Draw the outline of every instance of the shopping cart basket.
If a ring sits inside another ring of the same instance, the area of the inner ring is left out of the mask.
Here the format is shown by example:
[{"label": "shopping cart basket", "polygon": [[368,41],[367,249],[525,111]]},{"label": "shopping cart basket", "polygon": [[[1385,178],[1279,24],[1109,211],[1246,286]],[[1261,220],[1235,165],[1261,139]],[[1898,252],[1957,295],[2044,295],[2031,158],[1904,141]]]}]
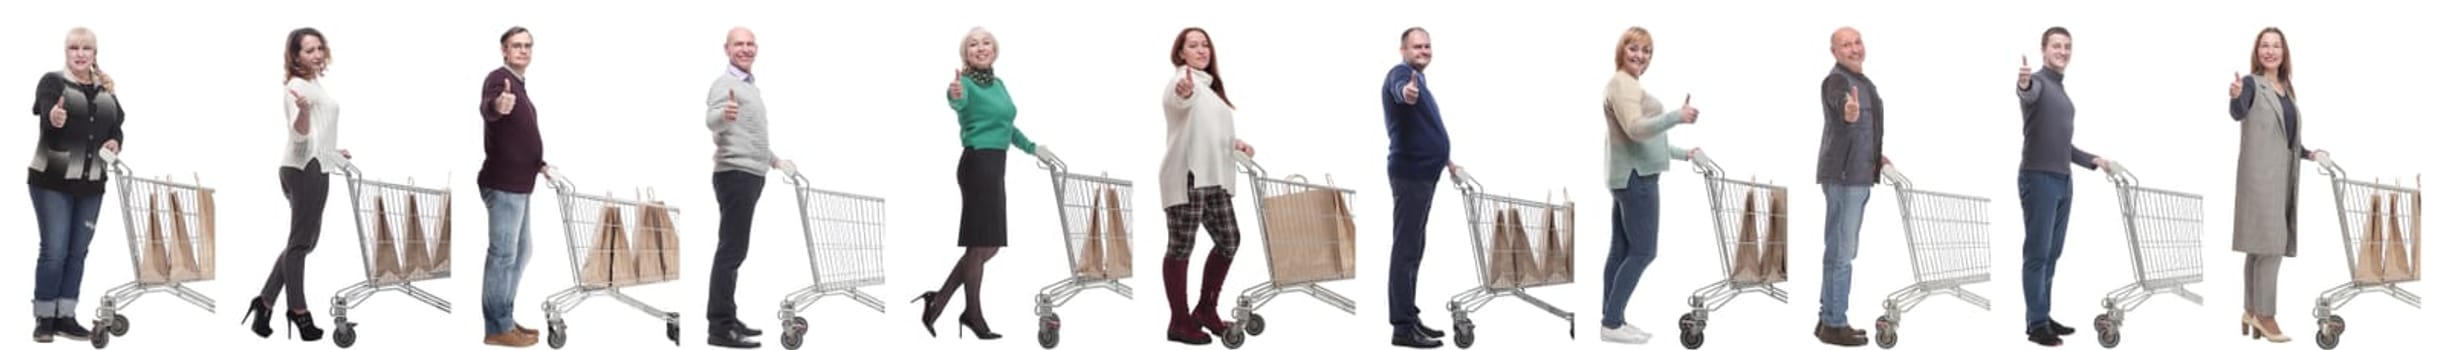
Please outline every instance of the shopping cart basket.
[{"label": "shopping cart basket", "polygon": [[[1304,293],[1347,313],[1355,314],[1356,306],[1352,300],[1319,284],[1352,279],[1356,269],[1351,265],[1354,240],[1347,204],[1356,191],[1307,182],[1304,176],[1294,175],[1284,178],[1270,178],[1263,167],[1242,153],[1235,157],[1255,189],[1259,227],[1266,241],[1264,246],[1270,281],[1247,288],[1240,293],[1233,311],[1234,321],[1222,337],[1225,347],[1236,348],[1245,342],[1247,336],[1261,335],[1266,330],[1266,320],[1255,311],[1282,294]],[[1340,260],[1323,264],[1282,264],[1284,256],[1309,262]]]},{"label": "shopping cart basket", "polygon": [[1469,315],[1497,298],[1512,296],[1564,320],[1566,332],[1575,338],[1575,314],[1556,307],[1528,293],[1526,289],[1573,283],[1571,243],[1574,238],[1575,204],[1569,201],[1566,190],[1563,202],[1540,201],[1486,193],[1482,184],[1465,171],[1456,171],[1454,185],[1463,194],[1480,280],[1480,285],[1452,297],[1446,307],[1452,314],[1454,344],[1462,349],[1472,347],[1476,341],[1475,324]]},{"label": "shopping cart basket", "polygon": [[[1035,312],[1039,317],[1038,343],[1047,350],[1058,345],[1061,321],[1054,309],[1063,305],[1082,293],[1097,289],[1109,290],[1125,298],[1133,299],[1133,289],[1120,281],[1132,276],[1128,259],[1102,259],[1104,251],[1098,247],[1115,245],[1126,248],[1131,242],[1125,230],[1131,223],[1131,182],[1102,176],[1073,173],[1065,163],[1049,153],[1040,153],[1039,167],[1049,172],[1068,258],[1070,276],[1041,288],[1036,296]],[[1105,236],[1103,231],[1111,231],[1118,234]]]},{"label": "shopping cart basket", "polygon": [[[110,337],[122,336],[129,330],[129,319],[121,310],[147,294],[162,293],[174,296],[208,312],[215,312],[214,300],[190,288],[186,284],[213,280],[214,252],[213,195],[216,190],[195,184],[176,183],[165,179],[147,179],[136,176],[134,171],[110,152],[103,152],[104,156],[118,182],[123,221],[127,228],[131,261],[138,279],[112,288],[103,297],[94,317],[92,333],[88,339],[96,349],[107,347]],[[170,266],[160,265],[171,260],[180,260]],[[165,239],[163,234],[176,235]]]},{"label": "shopping cart basket", "polygon": [[449,242],[451,196],[447,189],[415,187],[412,180],[405,184],[384,182],[370,179],[351,161],[342,160],[338,166],[348,181],[353,214],[356,224],[365,280],[341,289],[332,297],[333,343],[342,348],[352,347],[357,340],[356,323],[349,316],[349,310],[359,307],[376,294],[387,291],[399,292],[446,313],[451,312],[451,303],[413,284],[417,282],[441,279],[450,277]]},{"label": "shopping cart basket", "polygon": [[786,349],[796,350],[803,344],[808,322],[798,315],[820,299],[833,296],[847,297],[879,312],[885,311],[885,304],[859,288],[881,286],[885,278],[884,200],[880,198],[818,189],[795,169],[785,169],[794,190],[802,220],[810,267],[815,283],[784,296],[778,313],[783,325],[782,343]]},{"label": "shopping cart basket", "polygon": [[2121,164],[2108,164],[2108,174],[2117,190],[2122,219],[2127,232],[2133,273],[2136,281],[2109,292],[2102,302],[2105,311],[2094,320],[2100,345],[2107,348],[2117,347],[2121,339],[2121,326],[2127,314],[2155,295],[2172,294],[2197,305],[2203,305],[2203,298],[2185,287],[2203,281],[2201,236],[2204,229],[2203,196],[2140,186],[2138,177]]},{"label": "shopping cart basket", "polygon": [[2418,239],[2420,190],[2415,181],[2414,188],[2350,179],[2342,168],[2327,157],[2319,157],[2320,173],[2331,177],[2344,246],[2346,267],[2354,277],[2352,281],[2328,289],[2320,294],[2313,312],[2319,324],[2316,340],[2321,349],[2331,349],[2337,346],[2345,329],[2345,320],[2335,312],[2361,294],[2383,293],[2416,308],[2420,308],[2421,298],[2399,284],[2419,281]]},{"label": "shopping cart basket", "polygon": [[[609,281],[593,279],[589,267],[611,266],[601,269],[618,271],[621,260],[615,252],[604,255],[604,251],[621,251],[628,247],[604,247],[597,238],[613,237],[601,235],[607,229],[614,233],[626,226],[634,226],[640,236],[668,236],[677,234],[668,230],[675,227],[680,210],[655,201],[626,199],[580,193],[568,177],[551,168],[546,168],[548,184],[556,191],[567,240],[570,268],[576,285],[548,296],[543,306],[547,319],[547,343],[556,350],[567,343],[567,327],[563,316],[591,297],[609,297],[666,323],[666,337],[677,346],[680,332],[680,313],[663,311],[623,293],[624,288],[664,282],[669,280],[647,282],[617,277]],[[636,225],[648,216],[647,212],[667,213],[669,218],[660,225]],[[640,255],[659,255],[665,252],[651,250],[637,250]],[[624,239],[615,244],[625,245]]]},{"label": "shopping cart basket", "polygon": [[[1788,293],[1775,285],[1785,278],[1764,278],[1759,275],[1768,271],[1739,271],[1753,262],[1744,262],[1742,252],[1766,251],[1787,254],[1787,236],[1767,234],[1762,237],[1743,237],[1743,233],[1753,234],[1773,230],[1788,219],[1787,213],[1751,207],[1761,203],[1770,205],[1775,196],[1787,196],[1787,187],[1733,178],[1702,152],[1691,159],[1699,173],[1706,178],[1710,211],[1717,237],[1723,279],[1695,290],[1689,298],[1690,312],[1681,316],[1679,323],[1681,344],[1687,349],[1696,349],[1704,345],[1704,331],[1712,314],[1743,294],[1762,294],[1779,302],[1788,304]],[[1765,264],[1756,266],[1772,265],[1778,275],[1784,273],[1784,264]]]},{"label": "shopping cart basket", "polygon": [[1893,185],[1897,195],[1916,282],[1887,296],[1883,303],[1885,314],[1877,319],[1875,341],[1880,348],[1892,348],[1898,341],[1897,327],[1901,324],[1901,315],[1932,296],[1952,295],[1983,310],[1990,309],[1990,301],[1961,287],[1989,281],[1990,254],[1986,198],[1915,189],[1908,178],[1891,165],[1885,165],[1883,175]]}]

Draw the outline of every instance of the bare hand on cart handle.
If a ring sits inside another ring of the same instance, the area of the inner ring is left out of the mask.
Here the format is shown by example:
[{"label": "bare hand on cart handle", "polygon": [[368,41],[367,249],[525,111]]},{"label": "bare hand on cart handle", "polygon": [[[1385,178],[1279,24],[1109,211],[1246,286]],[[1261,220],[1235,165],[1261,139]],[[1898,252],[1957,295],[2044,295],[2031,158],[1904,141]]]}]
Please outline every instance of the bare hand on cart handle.
[{"label": "bare hand on cart handle", "polygon": [[1250,158],[1254,158],[1256,154],[1252,146],[1241,140],[1234,139],[1233,142],[1233,148],[1234,150],[1244,154]]},{"label": "bare hand on cart handle", "polygon": [[1184,69],[1182,77],[1175,86],[1175,94],[1182,98],[1188,98],[1195,92],[1194,88],[1193,69]]},{"label": "bare hand on cart handle", "polygon": [[1854,85],[1851,92],[1847,95],[1844,107],[1844,119],[1846,123],[1856,123],[1859,119],[1860,115],[1859,96],[1859,88]]},{"label": "bare hand on cart handle", "polygon": [[1689,149],[1687,153],[1687,157],[1691,159],[1700,159],[1702,156],[1702,148],[1694,147]]},{"label": "bare hand on cart handle", "polygon": [[2110,173],[2115,172],[2115,164],[2108,159],[2102,156],[2094,156],[2092,160],[2092,164],[2096,165],[2099,171]]},{"label": "bare hand on cart handle", "polygon": [[494,101],[494,109],[497,114],[505,115],[513,113],[517,97],[511,92],[514,88],[513,82],[508,78],[504,78],[502,91],[496,97]]},{"label": "bare hand on cart handle", "polygon": [[118,142],[114,139],[115,140],[108,140],[103,143],[102,147],[107,150],[113,153],[116,153],[120,151],[120,147]]},{"label": "bare hand on cart handle", "polygon": [[61,96],[55,104],[53,108],[48,112],[49,120],[52,127],[57,128],[63,127],[67,119],[67,112],[64,108],[65,104],[65,96]]}]

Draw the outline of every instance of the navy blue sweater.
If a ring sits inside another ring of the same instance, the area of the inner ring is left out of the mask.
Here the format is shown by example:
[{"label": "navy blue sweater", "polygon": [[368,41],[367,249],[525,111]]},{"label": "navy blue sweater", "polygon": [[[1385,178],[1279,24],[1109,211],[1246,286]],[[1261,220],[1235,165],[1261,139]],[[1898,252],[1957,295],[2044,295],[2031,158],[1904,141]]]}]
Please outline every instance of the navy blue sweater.
[{"label": "navy blue sweater", "polygon": [[[1388,72],[1381,91],[1385,123],[1390,143],[1387,170],[1387,174],[1394,179],[1435,180],[1449,163],[1449,139],[1433,94],[1417,70],[1405,62],[1394,67]],[[1418,83],[1419,99],[1415,104],[1404,103],[1401,90],[1414,79]]]}]

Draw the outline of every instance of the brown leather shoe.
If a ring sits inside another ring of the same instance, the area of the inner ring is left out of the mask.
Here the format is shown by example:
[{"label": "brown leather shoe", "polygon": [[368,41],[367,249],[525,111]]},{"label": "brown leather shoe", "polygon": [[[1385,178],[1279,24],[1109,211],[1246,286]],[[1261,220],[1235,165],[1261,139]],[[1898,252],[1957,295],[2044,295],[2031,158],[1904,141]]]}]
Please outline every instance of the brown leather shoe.
[{"label": "brown leather shoe", "polygon": [[484,339],[484,343],[487,345],[520,348],[529,347],[537,343],[537,337],[530,335],[522,334],[513,330],[513,331],[487,335]]},{"label": "brown leather shoe", "polygon": [[517,333],[522,334],[529,337],[534,337],[539,335],[540,333],[538,330],[514,324],[513,330]]},{"label": "brown leather shoe", "polygon": [[1819,341],[1826,344],[1850,347],[1865,346],[1869,341],[1862,330],[1851,328],[1838,328],[1819,322],[1815,328],[1814,335]]}]

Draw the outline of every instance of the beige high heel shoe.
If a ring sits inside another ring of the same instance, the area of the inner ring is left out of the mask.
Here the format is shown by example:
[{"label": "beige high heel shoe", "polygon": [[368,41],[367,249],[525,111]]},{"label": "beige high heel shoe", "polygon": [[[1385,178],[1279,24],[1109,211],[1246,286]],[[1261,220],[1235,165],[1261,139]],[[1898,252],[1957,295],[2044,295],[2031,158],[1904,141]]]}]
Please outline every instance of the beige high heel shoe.
[{"label": "beige high heel shoe", "polygon": [[2243,333],[2255,339],[2264,339],[2272,343],[2287,343],[2292,339],[2282,333],[2269,319],[2245,314],[2243,321]]}]

